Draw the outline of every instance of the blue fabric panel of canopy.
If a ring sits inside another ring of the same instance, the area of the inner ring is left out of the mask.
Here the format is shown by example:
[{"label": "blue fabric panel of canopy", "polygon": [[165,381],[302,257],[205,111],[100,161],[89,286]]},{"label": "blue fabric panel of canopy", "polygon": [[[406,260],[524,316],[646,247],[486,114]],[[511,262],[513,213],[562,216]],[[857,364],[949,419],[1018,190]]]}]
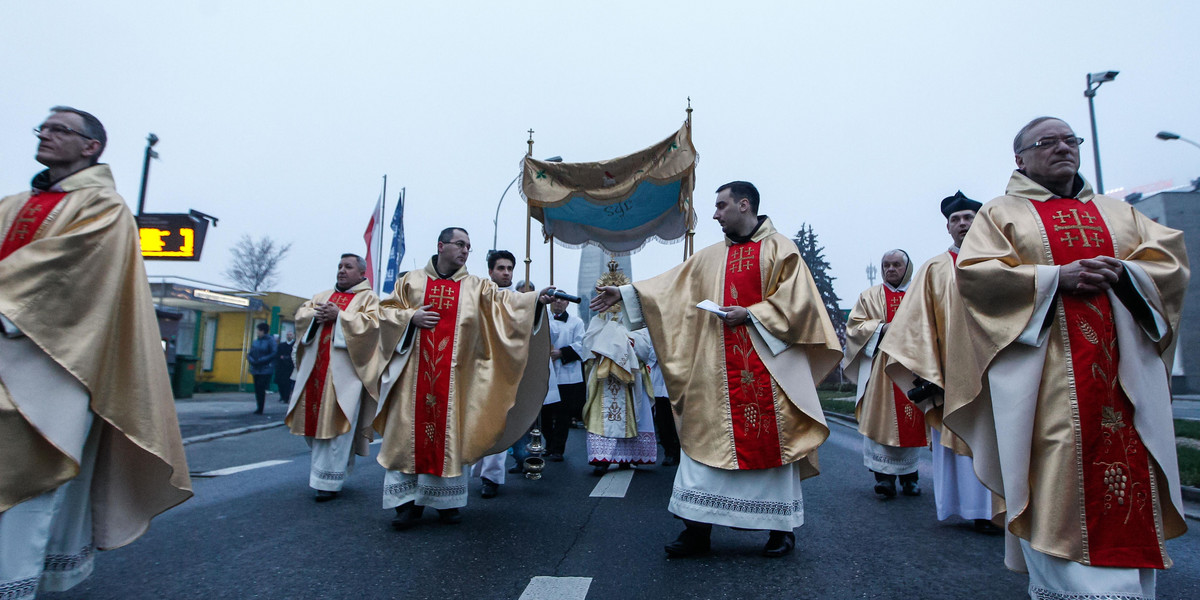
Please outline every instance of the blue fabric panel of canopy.
[{"label": "blue fabric panel of canopy", "polygon": [[620,202],[607,205],[597,205],[583,197],[573,197],[564,205],[544,208],[544,214],[548,220],[572,222],[612,231],[625,231],[647,224],[660,216],[668,210],[678,210],[681,182],[658,183],[644,180],[628,198]]}]

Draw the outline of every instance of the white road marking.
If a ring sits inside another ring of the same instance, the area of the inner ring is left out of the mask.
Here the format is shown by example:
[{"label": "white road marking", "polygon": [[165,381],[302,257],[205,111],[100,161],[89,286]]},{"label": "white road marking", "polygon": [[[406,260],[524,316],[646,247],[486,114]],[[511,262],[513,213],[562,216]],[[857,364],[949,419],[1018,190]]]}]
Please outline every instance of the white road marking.
[{"label": "white road marking", "polygon": [[538,576],[532,578],[518,600],[582,600],[586,597],[592,578],[588,577],[560,577]]},{"label": "white road marking", "polygon": [[617,470],[606,473],[597,484],[591,493],[589,497],[606,497],[621,498],[625,497],[627,491],[634,473],[633,469]]},{"label": "white road marking", "polygon": [[370,441],[370,445],[377,445],[382,443],[383,439],[381,438],[378,439],[371,442]]},{"label": "white road marking", "polygon": [[274,466],[291,462],[288,460],[270,460],[260,462],[210,471],[198,474],[197,477],[215,477],[229,475],[246,471]]}]

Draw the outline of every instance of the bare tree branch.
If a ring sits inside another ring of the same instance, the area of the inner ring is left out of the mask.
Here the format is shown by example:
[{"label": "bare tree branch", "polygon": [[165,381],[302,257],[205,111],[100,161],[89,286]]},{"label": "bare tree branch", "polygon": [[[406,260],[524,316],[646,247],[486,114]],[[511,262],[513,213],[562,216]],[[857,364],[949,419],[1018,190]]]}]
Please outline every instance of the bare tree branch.
[{"label": "bare tree branch", "polygon": [[222,273],[239,288],[250,291],[261,291],[269,288],[275,284],[278,275],[277,271],[279,264],[289,251],[292,243],[278,244],[268,236],[264,236],[257,241],[247,234],[242,236],[231,252],[233,259],[231,265]]}]

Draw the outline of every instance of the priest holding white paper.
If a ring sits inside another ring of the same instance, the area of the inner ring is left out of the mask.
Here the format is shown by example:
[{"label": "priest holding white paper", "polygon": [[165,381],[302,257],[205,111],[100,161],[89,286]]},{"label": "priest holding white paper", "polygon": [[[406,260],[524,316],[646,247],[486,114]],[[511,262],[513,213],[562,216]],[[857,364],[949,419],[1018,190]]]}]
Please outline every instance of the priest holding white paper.
[{"label": "priest holding white paper", "polygon": [[[727,236],[724,242],[705,248],[674,269],[649,280],[626,286],[599,286],[590,308],[600,312],[622,301],[624,317],[632,328],[648,327],[669,393],[683,451],[668,510],[684,520],[685,530],[665,548],[669,556],[694,556],[709,551],[712,524],[770,531],[763,555],[776,558],[790,553],[796,544],[793,529],[804,522],[800,479],[818,474],[815,449],[829,436],[814,386],[841,358],[840,345],[813,279],[793,242],[776,231],[768,217],[758,215],[759,193],[750,182],[735,181],[718,188],[714,216]],[[720,299],[723,317],[697,309],[698,301]]]}]

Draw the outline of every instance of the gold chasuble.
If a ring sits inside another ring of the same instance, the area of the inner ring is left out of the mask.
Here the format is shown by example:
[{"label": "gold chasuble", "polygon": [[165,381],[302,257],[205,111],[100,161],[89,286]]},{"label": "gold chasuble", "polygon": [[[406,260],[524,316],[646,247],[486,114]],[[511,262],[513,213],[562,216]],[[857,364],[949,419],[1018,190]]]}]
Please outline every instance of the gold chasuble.
[{"label": "gold chasuble", "polygon": [[[293,434],[322,439],[331,439],[350,431],[352,424],[360,434],[355,441],[355,452],[365,457],[373,434],[370,425],[375,413],[380,374],[384,363],[379,351],[379,301],[366,279],[344,292],[332,289],[319,293],[300,307],[295,316],[295,324],[302,337],[296,344],[296,362],[299,366],[298,381],[285,421]],[[330,301],[340,308],[336,325],[331,323],[317,324],[314,319],[316,307]],[[335,349],[345,349],[351,367],[330,358]],[[357,406],[357,414],[348,414]]]},{"label": "gold chasuble", "polygon": [[[944,421],[970,445],[981,482],[1004,496],[1009,509],[1008,530],[1043,553],[1094,566],[1164,568],[1171,565],[1162,541],[1185,533],[1167,380],[1188,272],[1182,233],[1154,223],[1125,202],[1096,194],[1077,176],[1075,198],[1058,198],[1018,171],[1011,177],[1006,194],[981,208],[965,241],[955,272],[969,316],[969,335],[951,336],[950,355],[962,358],[950,363]],[[1070,295],[1056,293],[1058,266],[1100,255],[1123,260],[1123,279],[1106,294]],[[1021,569],[1024,561],[1008,552],[1009,567]]]},{"label": "gold chasuble", "polygon": [[[108,165],[94,165],[66,177],[49,192],[17,194],[0,200],[0,313],[88,390],[94,426],[102,428],[91,492],[94,542],[99,549],[117,548],[133,541],[147,530],[151,518],[191,497],[192,492],[152,300],[141,257],[136,224],[129,209],[116,192]],[[47,413],[46,407],[21,406],[0,380],[0,512],[61,485],[79,473],[79,463],[54,445],[53,436],[27,415]],[[70,406],[56,410],[67,419]],[[42,399],[53,406],[55,398]]]},{"label": "gold chasuble", "polygon": [[[390,358],[382,378],[380,407],[373,426],[384,435],[377,461],[386,468],[410,474],[431,474],[447,478],[460,475],[464,466],[509,446],[532,424],[546,394],[549,372],[548,328],[540,329],[543,308],[537,302],[537,292],[521,293],[498,289],[494,282],[467,274],[465,266],[448,278],[440,278],[432,259],[424,269],[407,273],[397,284],[393,294],[381,302],[382,348]],[[420,329],[409,323],[417,309],[427,305],[442,318],[433,329]]]},{"label": "gold chasuble", "polygon": [[[841,359],[840,345],[816,286],[793,241],[775,231],[769,219],[760,216],[760,224],[748,241],[737,243],[730,239],[702,249],[682,264],[654,278],[634,284],[643,321],[647,324],[669,394],[682,448],[691,459],[712,467],[731,470],[766,469],[805,460],[802,470],[805,477],[819,474],[815,451],[829,435],[814,387]],[[747,307],[752,321],[732,328],[712,314],[695,308],[702,300]]]},{"label": "gold chasuble", "polygon": [[[882,283],[864,291],[849,316],[846,332],[846,348],[845,373],[848,380],[858,384],[857,402],[855,413],[860,433],[881,445],[896,447],[922,447],[927,445],[926,431],[924,414],[884,372],[889,357],[878,347],[881,325],[891,322],[906,293]],[[893,336],[890,327],[885,339]]]},{"label": "gold chasuble", "polygon": [[[945,390],[947,315],[965,310],[958,295],[953,268],[958,255],[953,251],[948,251],[931,258],[917,271],[907,289],[904,298],[890,323],[888,333],[879,345],[880,351],[889,358],[885,372],[899,388],[906,391],[914,388],[914,378],[919,377]],[[929,404],[921,403],[927,425],[940,433],[940,443],[961,456],[971,456],[969,447],[943,424],[943,395],[939,393],[931,398]]]}]

